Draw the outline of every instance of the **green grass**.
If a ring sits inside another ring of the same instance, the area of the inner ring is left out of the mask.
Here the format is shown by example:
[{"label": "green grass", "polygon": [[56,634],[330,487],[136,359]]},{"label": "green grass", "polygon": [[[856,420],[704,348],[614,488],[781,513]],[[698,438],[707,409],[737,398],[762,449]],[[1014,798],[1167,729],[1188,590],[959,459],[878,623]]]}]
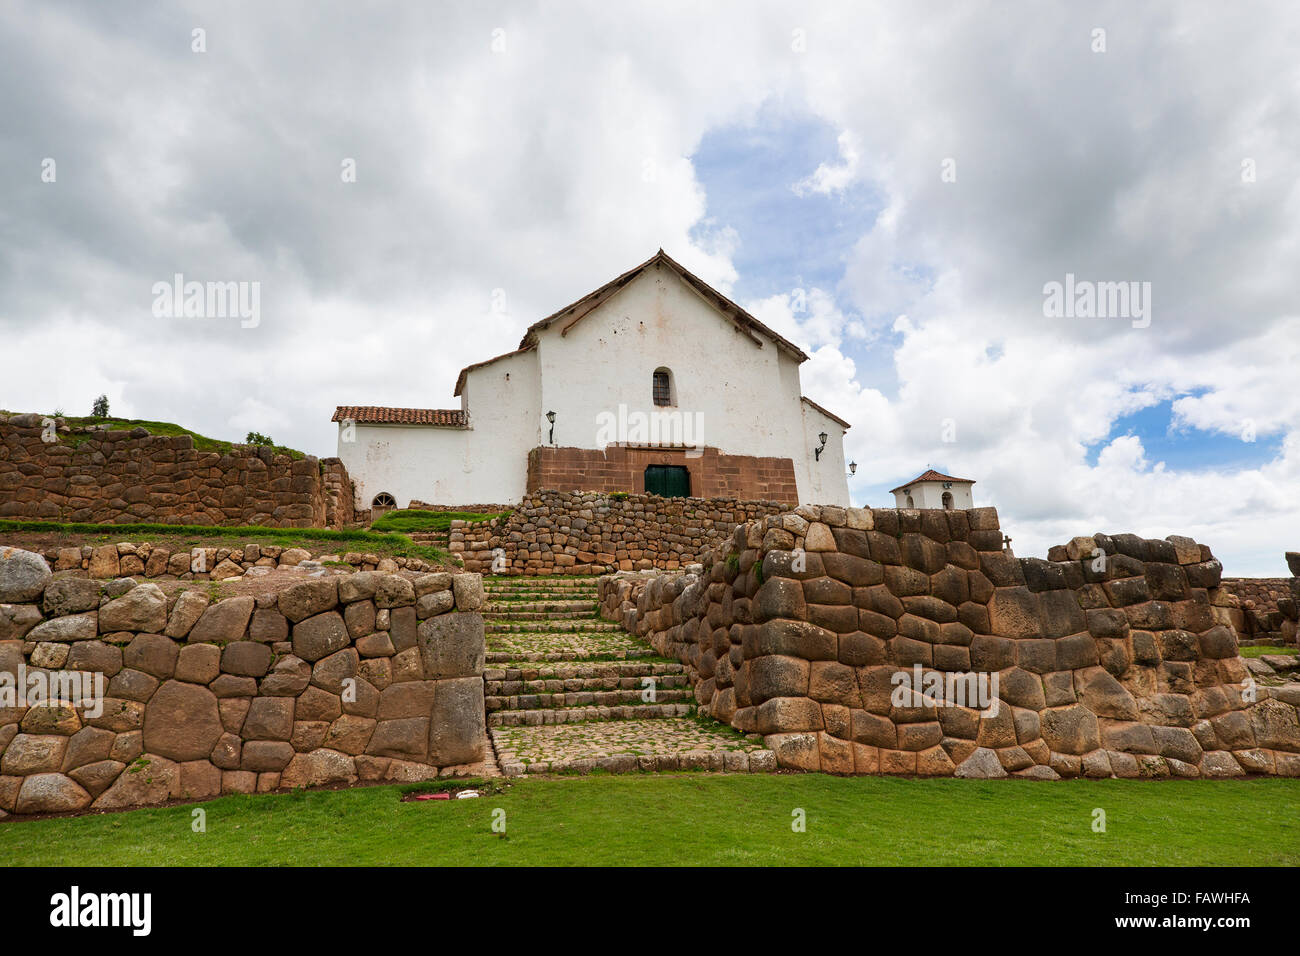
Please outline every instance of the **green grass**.
[{"label": "green grass", "polygon": [[[172,423],[115,418],[79,417],[61,416],[64,423],[71,428],[101,426],[106,426],[111,430],[129,430],[141,426],[156,436],[175,436],[188,435],[193,439],[195,449],[201,451],[212,451],[224,454],[229,453],[237,443],[210,438]],[[306,457],[303,452],[283,446],[272,446],[276,453],[287,455],[296,460]],[[62,442],[78,447],[84,443],[85,436],[69,435],[59,437]]]},{"label": "green grass", "polygon": [[438,512],[425,510],[401,509],[388,512],[371,525],[372,530],[382,532],[398,532],[407,533],[416,532],[447,531],[453,519],[478,522],[497,517],[498,513],[455,512],[457,511]]},{"label": "green grass", "polygon": [[1239,648],[1241,657],[1257,658],[1264,654],[1295,655],[1300,654],[1300,648],[1268,645],[1246,645]]},{"label": "green grass", "polygon": [[[1072,781],[1064,782],[925,780],[879,777],[837,778],[821,775],[599,775],[519,780],[502,793],[471,800],[400,803],[405,787],[377,787],[253,797],[228,797],[205,804],[207,832],[191,832],[193,805],[0,825],[0,857],[7,865],[150,866],[195,865],[905,865],[1220,865],[1293,866],[1300,864],[1300,781]],[[493,810],[505,810],[506,835],[492,832]],[[1092,831],[1094,807],[1107,814],[1106,833]],[[790,829],[796,807],[806,812],[806,833]]]},{"label": "green grass", "polygon": [[416,544],[404,534],[357,530],[341,530],[314,528],[286,528],[255,526],[218,526],[147,523],[106,524],[0,519],[0,532],[50,533],[81,537],[97,537],[107,541],[120,541],[129,536],[145,535],[151,537],[167,536],[188,539],[220,539],[246,543],[260,543],[292,546],[304,543],[340,544],[339,551],[374,551],[382,555],[416,557],[445,564],[450,556],[440,549]]}]

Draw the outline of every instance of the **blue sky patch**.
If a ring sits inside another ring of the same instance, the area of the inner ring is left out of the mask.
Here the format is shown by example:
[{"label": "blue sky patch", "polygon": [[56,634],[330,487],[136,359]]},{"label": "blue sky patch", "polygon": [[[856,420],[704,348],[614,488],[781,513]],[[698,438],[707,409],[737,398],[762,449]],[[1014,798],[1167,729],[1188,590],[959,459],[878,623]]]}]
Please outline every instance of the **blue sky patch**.
[{"label": "blue sky patch", "polygon": [[1175,430],[1172,426],[1172,398],[1116,419],[1107,438],[1089,447],[1086,460],[1090,466],[1095,466],[1102,448],[1116,438],[1132,434],[1141,439],[1148,462],[1152,464],[1163,461],[1168,468],[1182,472],[1249,469],[1264,465],[1281,455],[1282,435],[1257,435],[1253,442],[1244,441],[1240,436],[1186,427]]}]

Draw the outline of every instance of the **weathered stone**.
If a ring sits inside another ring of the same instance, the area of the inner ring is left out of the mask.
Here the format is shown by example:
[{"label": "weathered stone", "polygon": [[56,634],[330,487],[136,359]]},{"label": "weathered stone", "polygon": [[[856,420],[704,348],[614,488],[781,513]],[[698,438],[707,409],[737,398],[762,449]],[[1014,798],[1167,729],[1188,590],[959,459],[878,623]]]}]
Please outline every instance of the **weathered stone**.
[{"label": "weathered stone", "polygon": [[293,646],[295,655],[309,662],[315,662],[348,646],[350,639],[342,617],[335,611],[329,611],[306,619],[301,619],[293,626]]},{"label": "weathered stone", "polygon": [[482,680],[476,676],[438,681],[429,723],[428,753],[430,762],[442,766],[475,763],[483,759],[486,746]]},{"label": "weathered stone", "polygon": [[145,713],[143,729],[143,742],[146,751],[177,761],[206,759],[223,732],[216,695],[205,687],[169,679],[158,689],[151,699]]},{"label": "weathered stone", "polygon": [[209,596],[199,591],[187,590],[179,595],[164,630],[166,636],[177,639],[185,639],[206,610],[210,602]]},{"label": "weathered stone", "polygon": [[100,582],[88,578],[62,577],[53,580],[45,587],[42,604],[46,615],[56,617],[96,610],[99,606],[102,587]]},{"label": "weathered stone", "polygon": [[40,598],[52,576],[52,572],[42,556],[32,552],[12,547],[0,547],[0,603],[24,603],[35,602]]},{"label": "weathered stone", "polygon": [[17,813],[26,814],[72,812],[83,809],[91,803],[92,797],[82,786],[68,776],[53,771],[26,776],[21,785],[15,808]]},{"label": "weathered stone", "polygon": [[166,596],[156,584],[146,583],[134,587],[122,596],[103,605],[99,611],[99,628],[102,633],[125,631],[160,633],[165,629],[167,622]]},{"label": "weathered stone", "polygon": [[292,586],[281,593],[279,599],[279,611],[290,621],[296,623],[330,610],[339,604],[339,589],[338,578],[327,577],[302,582]]},{"label": "weathered stone", "polygon": [[204,642],[221,644],[242,640],[255,606],[255,599],[250,596],[240,596],[226,599],[211,605],[205,610],[188,634],[188,640],[193,643]]}]

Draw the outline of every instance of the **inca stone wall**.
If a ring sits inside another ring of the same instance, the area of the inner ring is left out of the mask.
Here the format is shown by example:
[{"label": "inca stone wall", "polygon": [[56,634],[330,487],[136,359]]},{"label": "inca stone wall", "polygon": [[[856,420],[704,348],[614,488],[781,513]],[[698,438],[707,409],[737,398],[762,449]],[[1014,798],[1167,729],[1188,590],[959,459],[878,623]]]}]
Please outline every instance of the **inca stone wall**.
[{"label": "inca stone wall", "polygon": [[319,570],[323,559],[348,565],[358,570],[387,572],[434,570],[433,565],[413,557],[387,557],[365,552],[320,553],[315,556],[306,549],[254,543],[234,544],[228,547],[208,547],[173,550],[165,544],[148,542],[120,542],[115,544],[53,547],[41,553],[52,571],[85,571],[90,577],[108,579],[125,576],[150,578],[173,577],[182,580],[223,580],[251,573],[254,577],[278,568],[311,565],[311,570]]},{"label": "inca stone wall", "polygon": [[[839,773],[886,773],[980,777],[1229,777],[1250,774],[1300,775],[1300,685],[1254,686],[1239,655],[1220,582],[1221,567],[1206,547],[1184,537],[1153,541],[1126,534],[1075,539],[1058,552],[1062,560],[1018,559],[1003,549],[995,511],[910,511],[806,507],[746,524],[696,572],[609,576],[601,581],[602,611],[689,667],[701,709],[745,732],[761,732],[782,766]],[[901,692],[898,675],[920,673],[922,692],[936,679],[961,687],[969,676],[998,677],[997,707],[952,706],[950,693],[923,699]]]},{"label": "inca stone wall", "polygon": [[728,539],[739,524],[765,515],[781,513],[788,507],[777,502],[713,498],[663,498],[653,495],[542,491],[530,494],[506,517],[479,523],[452,521],[449,538],[451,551],[464,559],[466,570],[503,574],[590,574],[614,570],[675,569],[699,560],[700,556]]},{"label": "inca stone wall", "polygon": [[98,523],[152,523],[289,527],[346,527],[353,519],[352,485],[340,460],[309,457],[296,460],[265,447],[236,446],[228,453],[197,451],[190,436],[151,436],[145,428],[126,430],[49,428],[40,415],[0,416],[0,517]]},{"label": "inca stone wall", "polygon": [[43,558],[30,552],[0,547],[0,816],[115,808],[320,785],[416,780],[480,771],[487,752],[482,674],[485,656],[482,578],[476,574],[364,572],[310,575],[276,594],[231,597],[213,603],[201,589],[167,595],[157,583],[51,574]]},{"label": "inca stone wall", "polygon": [[[1294,645],[1297,641],[1297,623],[1300,619],[1300,577],[1293,576],[1289,578],[1224,578],[1222,588],[1237,598],[1238,606],[1231,610],[1233,624],[1244,640]],[[1286,556],[1292,571],[1300,574],[1300,553],[1290,552]]]}]

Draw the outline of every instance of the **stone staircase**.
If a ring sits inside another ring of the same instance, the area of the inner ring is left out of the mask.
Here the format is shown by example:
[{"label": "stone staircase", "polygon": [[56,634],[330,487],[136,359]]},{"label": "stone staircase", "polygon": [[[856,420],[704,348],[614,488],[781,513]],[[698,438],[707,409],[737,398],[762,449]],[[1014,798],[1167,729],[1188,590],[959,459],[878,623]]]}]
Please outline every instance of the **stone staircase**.
[{"label": "stone staircase", "polygon": [[501,769],[506,773],[701,769],[739,771],[775,770],[775,758],[758,737],[741,735],[731,728],[695,714],[693,693],[683,664],[661,658],[645,642],[599,617],[595,577],[485,577],[488,602],[484,612],[487,643],[485,694],[489,730]]}]

